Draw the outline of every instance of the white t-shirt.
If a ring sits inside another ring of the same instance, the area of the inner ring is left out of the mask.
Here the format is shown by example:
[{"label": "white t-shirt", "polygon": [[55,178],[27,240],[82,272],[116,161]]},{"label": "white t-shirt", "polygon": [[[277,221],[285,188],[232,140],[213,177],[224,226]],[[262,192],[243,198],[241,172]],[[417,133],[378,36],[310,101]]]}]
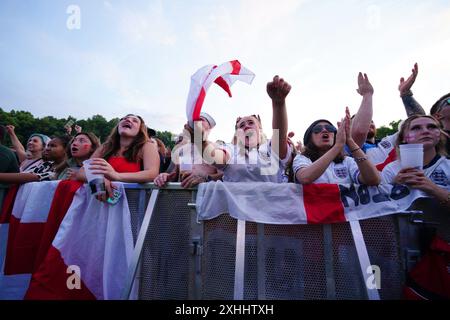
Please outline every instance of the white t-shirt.
[{"label": "white t-shirt", "polygon": [[[384,163],[388,159],[391,152],[395,153],[395,145],[398,135],[397,131],[395,134],[387,136],[380,141],[376,147],[368,148],[365,152],[368,158],[375,166]],[[396,158],[394,153],[394,159]]]},{"label": "white t-shirt", "polygon": [[[428,166],[424,167],[424,175],[427,177],[437,185],[447,189],[450,188],[450,160],[442,156],[434,158]],[[382,172],[382,183],[393,183],[394,179],[398,173],[401,169],[400,161],[396,160],[385,167]]]},{"label": "white t-shirt", "polygon": [[[435,198],[420,198],[412,204],[411,209],[421,211],[424,213],[420,217],[426,222],[432,223],[432,227],[436,228],[436,233],[447,242],[450,243],[450,225],[449,212],[448,208],[443,206]],[[450,192],[450,160],[442,156],[434,158],[428,166],[424,167],[424,175],[440,187]],[[385,167],[382,172],[382,183],[392,183],[395,177],[401,169],[400,161],[396,160]]]},{"label": "white t-shirt", "polygon": [[[333,183],[342,184],[359,183],[359,176],[360,172],[358,167],[356,163],[353,158],[349,157],[345,157],[343,162],[339,163],[331,162],[325,171],[319,178],[314,181],[314,183]],[[293,164],[293,168],[295,175],[299,169],[309,167],[313,162],[307,157],[303,155],[297,155],[294,159]]]},{"label": "white t-shirt", "polygon": [[258,149],[254,148],[244,153],[240,151],[238,146],[231,144],[227,144],[225,150],[230,154],[230,158],[223,170],[224,172],[223,181],[230,182],[270,182],[279,183],[283,182],[282,176],[290,157],[292,150],[288,143],[287,155],[284,159],[280,159],[277,155],[272,152],[270,140],[269,140],[264,144],[260,145]]}]

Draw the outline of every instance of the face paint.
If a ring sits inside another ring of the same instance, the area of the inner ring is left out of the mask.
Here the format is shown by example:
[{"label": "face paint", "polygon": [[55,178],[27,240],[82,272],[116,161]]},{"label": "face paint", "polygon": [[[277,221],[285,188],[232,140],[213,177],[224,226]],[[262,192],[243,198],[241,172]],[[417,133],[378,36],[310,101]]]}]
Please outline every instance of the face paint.
[{"label": "face paint", "polygon": [[408,134],[406,134],[405,138],[405,142],[408,143],[413,142],[411,141],[416,141],[417,135],[415,132],[410,132],[412,131],[408,132]]}]

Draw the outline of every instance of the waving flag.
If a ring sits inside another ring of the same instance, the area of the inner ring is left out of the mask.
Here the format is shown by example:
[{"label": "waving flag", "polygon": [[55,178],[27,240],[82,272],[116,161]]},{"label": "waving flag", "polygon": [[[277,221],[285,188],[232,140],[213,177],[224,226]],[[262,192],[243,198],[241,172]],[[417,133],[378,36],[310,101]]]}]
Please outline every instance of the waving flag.
[{"label": "waving flag", "polygon": [[194,121],[199,120],[199,118],[203,103],[207,92],[212,83],[215,83],[228,93],[229,97],[232,96],[230,88],[234,83],[235,81],[239,80],[251,84],[254,78],[255,74],[242,66],[238,60],[234,60],[222,64],[218,66],[214,65],[207,65],[201,68],[191,77],[191,81],[189,93],[187,101],[186,110],[187,119]]}]

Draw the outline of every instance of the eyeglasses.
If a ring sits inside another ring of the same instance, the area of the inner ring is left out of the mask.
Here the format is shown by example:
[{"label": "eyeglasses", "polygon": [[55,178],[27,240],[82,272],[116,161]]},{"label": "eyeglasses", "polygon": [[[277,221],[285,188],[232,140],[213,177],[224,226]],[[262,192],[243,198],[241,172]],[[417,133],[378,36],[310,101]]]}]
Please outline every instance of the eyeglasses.
[{"label": "eyeglasses", "polygon": [[337,132],[337,130],[334,126],[329,124],[323,125],[317,124],[312,128],[312,132],[317,134],[318,133],[322,132],[324,128],[327,132],[333,133]]}]

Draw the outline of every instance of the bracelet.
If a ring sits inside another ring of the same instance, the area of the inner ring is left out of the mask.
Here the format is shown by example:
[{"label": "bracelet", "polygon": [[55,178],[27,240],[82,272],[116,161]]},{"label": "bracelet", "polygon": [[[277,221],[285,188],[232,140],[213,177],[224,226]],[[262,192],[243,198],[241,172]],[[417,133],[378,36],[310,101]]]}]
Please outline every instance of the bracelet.
[{"label": "bracelet", "polygon": [[358,147],[352,150],[350,150],[350,153],[352,153],[362,148]]},{"label": "bracelet", "polygon": [[362,162],[368,159],[366,158],[368,157],[363,156],[365,157],[362,157],[354,158],[355,162],[358,163]]}]

